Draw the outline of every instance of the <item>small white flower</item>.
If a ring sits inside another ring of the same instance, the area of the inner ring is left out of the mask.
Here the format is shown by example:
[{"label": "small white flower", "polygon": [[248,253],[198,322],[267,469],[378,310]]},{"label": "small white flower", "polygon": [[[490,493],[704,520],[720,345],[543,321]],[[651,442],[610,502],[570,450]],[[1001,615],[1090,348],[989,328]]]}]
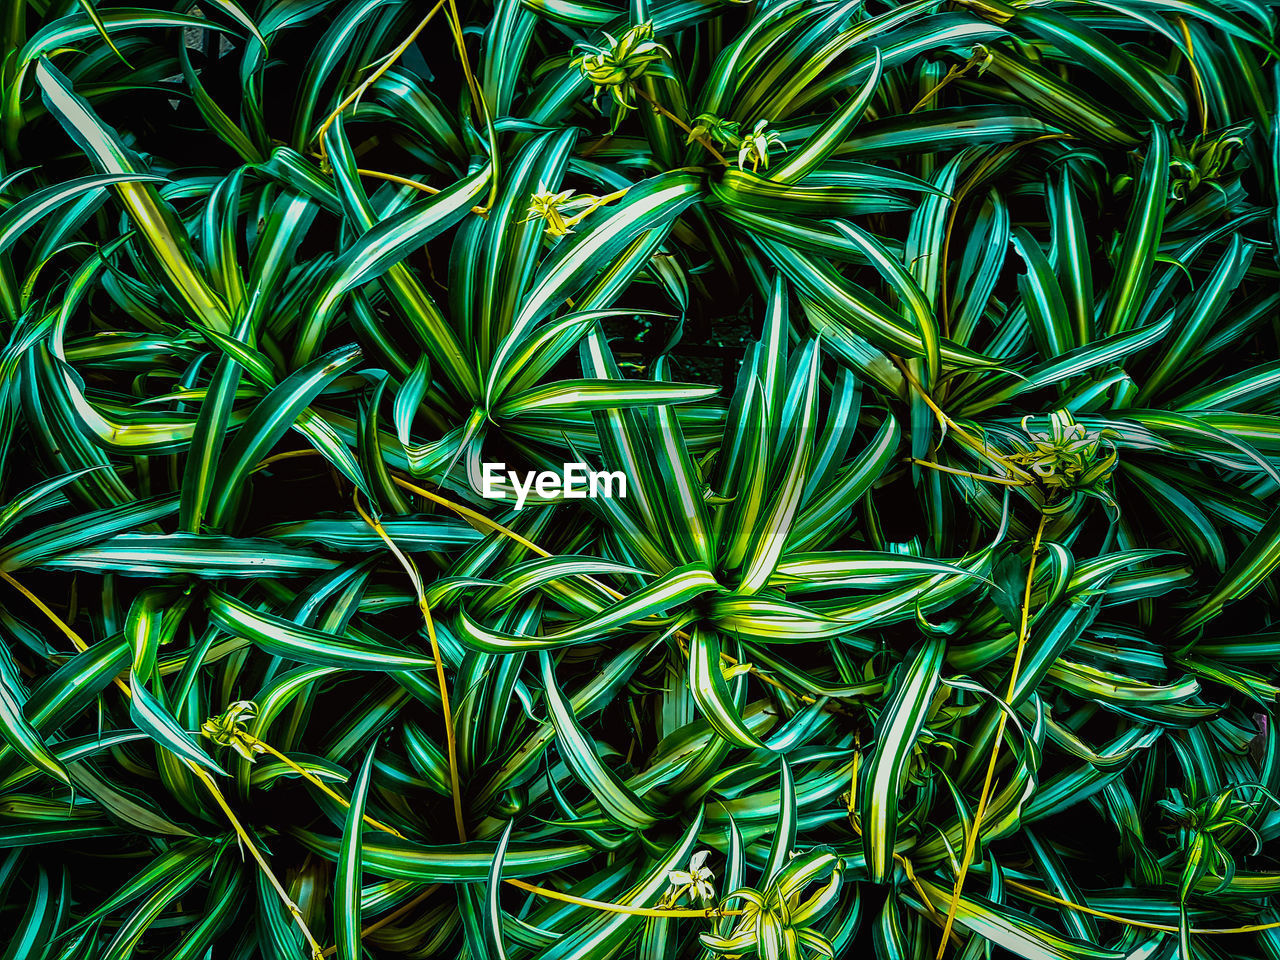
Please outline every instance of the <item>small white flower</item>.
[{"label": "small white flower", "polygon": [[687,871],[675,870],[668,872],[668,879],[671,887],[663,897],[660,906],[664,908],[674,907],[684,895],[688,894],[691,902],[698,901],[703,907],[708,907],[715,901],[714,873],[704,865],[711,852],[703,849],[693,854]]}]

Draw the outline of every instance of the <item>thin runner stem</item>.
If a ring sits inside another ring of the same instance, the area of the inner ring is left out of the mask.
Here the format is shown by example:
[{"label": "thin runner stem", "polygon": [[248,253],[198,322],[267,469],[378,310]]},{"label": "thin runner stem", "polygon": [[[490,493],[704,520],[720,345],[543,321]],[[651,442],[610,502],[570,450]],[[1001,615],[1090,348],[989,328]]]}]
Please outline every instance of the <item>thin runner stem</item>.
[{"label": "thin runner stem", "polygon": [[1201,130],[1203,136],[1208,134],[1208,117],[1207,104],[1204,92],[1204,83],[1195,61],[1196,56],[1194,42],[1185,18],[1178,16],[1177,21],[1187,45],[1187,61],[1192,75],[1198,110],[1201,121]]},{"label": "thin runner stem", "polygon": [[743,910],[721,910],[714,908],[699,910],[691,909],[687,910],[637,907],[609,902],[582,898],[550,889],[533,885],[521,880],[507,878],[503,882],[521,889],[538,895],[607,912],[619,913],[637,916],[664,918],[694,917],[702,919],[741,915]]},{"label": "thin runner stem", "polygon": [[328,116],[321,125],[317,133],[316,137],[322,160],[327,156],[324,144],[324,136],[328,129],[343,112],[360,98],[367,89],[388,71],[445,4],[448,0],[437,0],[437,2],[413,30],[384,60],[383,64],[379,67],[346,97],[339,104]]},{"label": "thin runner stem", "polygon": [[353,500],[356,510],[364,521],[371,526],[408,573],[416,594],[418,607],[426,627],[442,702],[451,790],[457,835],[460,842],[466,842],[467,836],[461,798],[461,790],[458,770],[456,740],[444,662],[437,636],[433,617],[423,589],[421,578],[413,561],[394,542],[378,520],[369,515],[360,504],[358,491],[353,491]]},{"label": "thin runner stem", "polygon": [[[313,774],[268,743],[246,732],[240,735],[251,745],[258,745],[266,752],[282,762],[308,782],[345,807],[350,807],[349,801]],[[406,839],[399,831],[365,814],[363,819],[368,825],[402,839]]]},{"label": "thin runner stem", "polygon": [[686,133],[691,135],[698,142],[719,162],[723,165],[730,167],[730,163],[704,135],[695,134],[693,128],[637,85],[634,88],[635,92],[650,104],[654,111],[668,118]]},{"label": "thin runner stem", "polygon": [[187,766],[208,790],[229,821],[239,840],[247,847],[262,872],[281,900],[308,942],[314,960],[322,960],[324,951],[311,933],[302,916],[301,910],[288,894],[253,841],[232,810],[217,786],[205,771],[196,764],[183,758]]},{"label": "thin runner stem", "polygon": [[[997,761],[1006,728],[1008,713],[1000,709],[985,778],[971,826],[965,840],[964,850],[955,882],[936,959],[943,960],[967,873],[974,855],[978,834],[988,805]],[[1048,517],[1042,512],[1032,547],[1023,599],[1017,643],[1005,701],[1011,702],[1016,691],[1023,657],[1028,637],[1029,613],[1036,563]]]},{"label": "thin runner stem", "polygon": [[[199,765],[185,758],[179,758],[205,786],[227,818],[238,839],[247,846],[262,872],[277,893],[312,948],[312,956],[318,960],[323,957],[323,952],[307,926],[298,907],[289,896],[272,871],[269,865],[231,809],[217,785]],[[4,571],[0,571],[0,577],[20,592],[40,610],[73,644],[81,653],[89,649],[88,644],[68,625],[34,594]],[[132,699],[133,691],[118,676],[112,679],[127,699]]]},{"label": "thin runner stem", "polygon": [[[1175,925],[1137,920],[1086,906],[1005,877],[1005,883],[1010,887],[1046,901],[1083,913],[1129,926],[1173,933],[1178,933],[1181,929]],[[1189,928],[1187,933],[1197,935],[1232,935],[1258,932],[1273,929],[1280,929],[1280,921],[1250,925],[1231,928]]]},{"label": "thin runner stem", "polygon": [[[442,192],[439,188],[397,175],[364,168],[356,168],[355,172],[359,175],[407,186],[432,195],[436,195]],[[471,207],[471,212],[481,216],[487,214],[488,209],[479,205]]]}]

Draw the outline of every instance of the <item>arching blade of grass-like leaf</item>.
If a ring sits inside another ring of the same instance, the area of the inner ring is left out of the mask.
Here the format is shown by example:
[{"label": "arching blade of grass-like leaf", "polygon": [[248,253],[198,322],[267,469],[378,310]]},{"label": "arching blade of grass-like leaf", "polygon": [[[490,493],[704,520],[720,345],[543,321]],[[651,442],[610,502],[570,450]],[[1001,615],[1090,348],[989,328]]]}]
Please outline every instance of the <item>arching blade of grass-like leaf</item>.
[{"label": "arching blade of grass-like leaf", "polygon": [[508,349],[505,340],[499,344],[499,350],[506,358],[506,366],[500,369],[495,367],[490,371],[485,385],[486,395],[492,397],[503,397],[514,390],[528,390],[553,368],[556,364],[598,321],[624,315],[626,311],[610,309],[576,312],[541,324],[526,333],[514,349]]},{"label": "arching blade of grass-like leaf", "polygon": [[[1239,599],[1258,587],[1280,564],[1280,510],[1275,510],[1262,528],[1248,544],[1228,569],[1209,596],[1200,601],[1194,611],[1183,620],[1177,629],[1177,636],[1185,636],[1203,626],[1219,615],[1226,604]],[[1184,653],[1194,644],[1182,648]]]},{"label": "arching blade of grass-like leaf", "polygon": [[[384,877],[416,881],[453,884],[486,882],[496,847],[495,843],[479,841],[431,845],[398,840],[381,833],[366,838],[361,850],[365,871]],[[504,862],[504,876],[515,877],[538,876],[588,862],[594,849],[587,843],[538,843],[522,842],[509,844]],[[341,840],[316,834],[301,828],[293,828],[290,832],[305,848],[336,862]]]},{"label": "arching blade of grass-like leaf", "polygon": [[254,20],[236,3],[231,0],[210,0],[211,5],[221,10],[228,17],[245,28],[245,31],[255,39],[265,48],[268,44],[267,38],[263,36]]},{"label": "arching blade of grass-like leaf", "polygon": [[232,927],[232,921],[242,908],[246,889],[251,878],[240,866],[224,857],[216,866],[209,881],[206,899],[208,906],[202,918],[185,937],[182,943],[166,960],[199,960],[221,934]]},{"label": "arching blade of grass-like leaf", "polygon": [[795,183],[823,165],[835,152],[864,114],[881,80],[883,65],[881,54],[877,47],[868,77],[862,87],[837,110],[831,114],[800,148],[788,154],[784,160],[770,172],[770,179],[779,183]]},{"label": "arching blade of grass-like leaf", "polygon": [[1097,76],[1109,84],[1111,94],[1121,99],[1131,99],[1154,121],[1168,123],[1186,115],[1186,105],[1169,79],[1128,53],[1122,46],[1105,33],[1090,26],[1084,17],[1074,18],[1053,9],[1041,8],[1019,8],[1014,18],[1015,24],[1026,28],[1069,57],[1082,63]]},{"label": "arching blade of grass-like leaf", "polygon": [[[454,225],[467,214],[488,185],[492,175],[491,167],[486,165],[469,176],[425,200],[374,226],[359,238],[334,264],[325,280],[318,287],[310,313],[297,337],[294,363],[309,361],[319,346],[330,321],[344,295],[353,288],[375,279],[401,263],[408,254]],[[450,329],[442,327],[432,331],[439,335],[442,346],[448,347],[448,354],[434,357],[440,364],[458,365],[461,349]]]},{"label": "arching blade of grass-like leaf", "polygon": [[1145,379],[1133,401],[1135,405],[1147,405],[1152,397],[1158,396],[1165,385],[1184,375],[1190,359],[1226,313],[1227,301],[1246,277],[1255,247],[1246,245],[1240,235],[1234,233],[1223,256],[1210,275],[1195,292],[1190,313],[1179,325],[1177,336],[1169,340]]},{"label": "arching blade of grass-like leaf", "polygon": [[498,841],[486,883],[485,910],[485,933],[495,960],[508,960],[505,944],[505,935],[503,925],[503,912],[501,904],[502,878],[502,867],[509,842],[516,822],[512,820],[507,823]]},{"label": "arching blade of grass-like leaf", "polygon": [[[618,913],[603,913],[580,929],[564,937],[543,955],[539,960],[586,960],[613,955],[631,935],[640,922],[641,917]],[[667,885],[670,872],[684,867],[689,861],[704,821],[704,810],[700,804],[697,812],[679,838],[664,852],[646,862],[646,870],[642,877],[624,892],[612,894],[619,902],[648,906],[655,895]]]},{"label": "arching blade of grass-like leaf", "polygon": [[604,269],[634,240],[650,229],[668,230],[680,213],[702,195],[701,179],[686,173],[669,173],[646,180],[631,187],[608,215],[589,221],[592,228],[572,235],[560,243],[543,265],[511,328],[511,333],[492,359],[495,367],[506,366],[507,355],[534,325]]},{"label": "arching blade of grass-like leaf", "polygon": [[1093,285],[1091,259],[1092,254],[1073,180],[1069,168],[1064,168],[1062,175],[1049,185],[1049,209],[1052,226],[1053,247],[1056,255],[1059,286],[1066,300],[1068,314],[1075,338],[1075,346],[1087,345],[1093,336],[1094,318]]},{"label": "arching blade of grass-like leaf", "polygon": [[1024,228],[1018,227],[1012,233],[1012,242],[1028,269],[1018,277],[1018,286],[1030,325],[1032,336],[1043,358],[1050,359],[1060,356],[1076,345],[1074,332],[1068,317],[1066,303],[1056,277],[1038,242]]},{"label": "arching blade of grass-like leaf", "polygon": [[544,415],[576,410],[615,409],[629,407],[645,407],[661,404],[685,403],[714,396],[720,389],[696,384],[656,381],[604,381],[593,379],[563,380],[514,395],[503,401],[493,412],[496,417],[518,417],[524,415]]},{"label": "arching blade of grass-like leaf", "polygon": [[363,954],[361,928],[361,889],[363,872],[362,851],[363,818],[373,766],[374,748],[371,744],[367,752],[352,789],[351,801],[346,816],[335,878],[334,919],[338,960],[359,960]]},{"label": "arching blade of grass-like leaf", "polygon": [[722,672],[720,642],[714,631],[696,626],[692,632],[688,657],[688,679],[689,689],[703,716],[716,732],[727,741],[737,746],[749,749],[758,749],[767,746],[747,727],[740,714],[735,699]]},{"label": "arching blade of grass-like leaf", "polygon": [[[368,496],[364,478],[358,462],[332,425],[312,409],[302,408],[292,426],[302,435],[345,477]],[[200,329],[200,334],[226,354],[224,360],[233,361],[265,390],[270,391],[280,385],[272,364],[265,355],[236,337]],[[228,406],[234,398],[233,382],[239,384],[240,370],[233,367],[225,371],[219,371],[201,406],[202,425],[209,404],[218,398]],[[219,421],[207,428],[211,431],[209,444],[213,446],[213,431],[219,429],[216,423],[223,423],[222,430],[228,425],[231,411],[229,406],[225,414],[219,414]],[[193,436],[193,446],[205,426],[199,426]],[[200,468],[208,470],[203,461],[214,455],[207,451]],[[206,473],[198,478],[206,484],[211,479]],[[239,332],[247,334],[247,321]],[[188,477],[193,468],[188,461]],[[189,491],[184,483],[184,497]]]},{"label": "arching blade of grass-like leaf", "polygon": [[130,700],[130,715],[139,728],[145,732],[160,745],[174,754],[219,776],[229,775],[217,763],[210,758],[189,733],[176,720],[168,708],[149,692],[137,676],[130,672],[130,686],[132,693]]},{"label": "arching blade of grass-like leaf", "polygon": [[46,569],[93,571],[135,577],[158,577],[182,575],[209,580],[220,578],[251,579],[265,576],[296,577],[323,573],[339,566],[338,560],[304,549],[286,546],[277,541],[264,538],[238,538],[178,533],[166,535],[126,533],[103,540],[93,545],[65,550],[40,562],[39,566]]},{"label": "arching blade of grass-like leaf", "polygon": [[196,884],[207,870],[213,857],[211,851],[202,856],[189,857],[186,862],[179,863],[176,868],[148,893],[119,927],[100,955],[105,960],[130,960],[142,938],[159,919],[162,913]]},{"label": "arching blade of grass-like leaf", "polygon": [[1064,382],[1093,370],[1105,367],[1160,342],[1173,328],[1175,314],[1171,311],[1160,320],[1135,329],[1102,338],[1072,350],[1061,356],[1027,370],[1012,384],[959,409],[962,416],[969,416],[1026,393]]},{"label": "arching blade of grass-like leaf", "polygon": [[794,856],[798,827],[798,814],[795,781],[791,767],[784,755],[779,758],[780,769],[778,814],[768,854],[760,873],[766,885],[777,882]]},{"label": "arching blade of grass-like leaf", "polygon": [[[932,334],[923,334],[918,323],[910,323],[868,292],[847,281],[832,268],[771,240],[758,237],[754,241],[795,285],[812,297],[833,319],[882,349],[915,357],[927,356],[931,349],[926,340]],[[979,367],[992,363],[989,359],[964,347],[943,339],[935,345],[940,360],[961,367]],[[851,249],[858,249],[851,240]]]},{"label": "arching blade of grass-like leaf", "polygon": [[1064,81],[1051,71],[1044,69],[1017,53],[1009,54],[996,47],[987,49],[987,55],[984,59],[984,71],[1007,84],[1038,114],[1054,120],[1068,131],[1108,146],[1132,146],[1138,142],[1127,117],[1111,110],[1107,103],[1098,101],[1074,85]]},{"label": "arching blade of grass-like leaf", "polygon": [[72,933],[81,927],[97,923],[122,907],[163,886],[175,878],[207,869],[219,850],[221,844],[201,837],[197,840],[176,842],[150,859],[139,869],[123,880],[111,894],[91,909],[85,909],[80,920],[65,932]]},{"label": "arching blade of grass-like leaf", "polygon": [[227,449],[214,481],[208,515],[210,526],[220,525],[230,505],[239,494],[254,466],[265,457],[279,440],[294,424],[301,413],[332,380],[353,367],[361,358],[361,348],[351,345],[333,351],[313,360],[290,375],[262,399]]},{"label": "arching blade of grass-like leaf", "polygon": [[209,596],[210,618],[230,634],[244,637],[271,654],[302,663],[352,670],[377,671],[425,670],[434,668],[434,662],[430,658],[370,643],[360,642],[296,623],[275,615],[254,609],[244,602],[216,591]]},{"label": "arching blade of grass-like leaf", "polygon": [[23,712],[23,704],[26,699],[18,670],[7,650],[0,648],[0,735],[18,755],[38,769],[64,783],[70,783],[67,771],[63,764],[53,753]]},{"label": "arching blade of grass-like leaf", "polygon": [[834,225],[857,249],[865,255],[872,265],[890,285],[902,303],[907,305],[915,325],[914,332],[922,345],[928,376],[925,389],[931,389],[941,371],[940,336],[932,306],[916,279],[894,257],[877,238],[850,223],[835,221]]},{"label": "arching blade of grass-like leaf", "polygon": [[568,703],[560,692],[555,677],[550,654],[544,651],[539,653],[543,686],[546,696],[549,716],[555,728],[561,756],[606,815],[626,830],[642,830],[653,825],[658,819],[648,803],[631,791],[599,757],[593,740],[582,728]]},{"label": "arching blade of grass-like leaf", "polygon": [[[666,494],[667,513],[674,520],[671,535],[685,559],[710,567],[714,560],[714,548],[711,538],[710,519],[704,497],[700,473],[691,456],[678,418],[672,406],[659,406],[652,411],[655,436],[651,436],[657,475]],[[662,376],[666,371],[666,363],[661,361],[653,367],[654,376]]]},{"label": "arching blade of grass-like leaf", "polygon": [[56,491],[75,481],[85,474],[101,468],[95,466],[91,466],[70,473],[64,474],[34,485],[13,496],[0,510],[0,537],[4,536],[12,525],[20,521],[26,513],[39,505],[41,501]]},{"label": "arching blade of grass-like leaf", "polygon": [[1141,172],[1134,184],[1133,200],[1108,297],[1109,307],[1103,328],[1109,335],[1124,332],[1132,328],[1136,321],[1142,299],[1145,294],[1161,237],[1168,200],[1170,147],[1167,132],[1154,124]]},{"label": "arching blade of grass-like leaf", "polygon": [[862,160],[915,153],[926,147],[931,151],[952,150],[979,144],[1002,144],[1049,135],[1060,135],[1062,131],[1038,119],[1020,105],[1000,105],[971,104],[923,111],[914,114],[891,116],[868,123],[847,139],[838,152],[838,156],[851,156]]},{"label": "arching blade of grass-like leaf", "polygon": [[1117,3],[1114,8],[1127,15],[1140,19],[1145,19],[1143,11],[1160,11],[1202,20],[1216,29],[1261,47],[1273,57],[1280,58],[1280,49],[1262,32],[1253,28],[1244,20],[1229,10],[1228,5],[1206,2],[1202,0],[1125,0],[1125,3]]},{"label": "arching blade of grass-like leaf", "polygon": [[894,868],[893,854],[899,819],[899,804],[911,755],[927,717],[940,677],[944,647],[943,641],[936,637],[925,640],[910,663],[901,668],[892,696],[876,724],[874,748],[861,773],[858,801],[868,873],[873,882],[884,882]]},{"label": "arching blade of grass-like leaf", "polygon": [[[481,650],[494,653],[512,653],[524,650],[544,650],[564,645],[599,639],[611,630],[657,616],[664,610],[677,608],[704,593],[724,590],[708,569],[702,565],[690,564],[672,570],[662,577],[598,613],[562,630],[539,636],[523,636],[485,627],[471,619],[464,610],[461,619],[460,639]],[[649,627],[662,622],[650,622]]]},{"label": "arching blade of grass-like leaf", "polygon": [[[390,217],[380,216],[365,193],[354,154],[344,134],[341,114],[335,116],[325,139],[337,194],[334,202],[360,234],[355,244],[346,248],[338,262],[330,266],[315,292],[322,296],[330,281],[341,280],[337,272],[345,268],[359,273],[376,261],[369,279],[378,278],[416,342],[430,354],[439,374],[469,397],[477,395],[476,372],[456,334],[415,272],[403,260],[411,247],[386,257],[387,251],[399,241],[410,243],[414,233],[424,242],[465,218],[467,209],[488,181],[483,171],[434,195],[426,204],[403,209]],[[328,199],[326,179],[307,161],[277,150],[273,159],[288,163],[288,175],[323,204]],[[383,351],[403,373],[409,372],[404,360],[386,338],[387,333],[370,319],[363,326],[369,334],[387,344]],[[327,314],[308,317],[305,335],[308,350],[316,350],[330,319]],[[357,315],[366,311],[368,302],[361,290],[352,294]],[[336,293],[328,311],[336,310],[343,294]]]},{"label": "arching blade of grass-like leaf", "polygon": [[59,556],[61,553],[103,540],[132,527],[148,524],[170,516],[176,511],[176,499],[170,495],[143,500],[137,500],[103,510],[96,510],[43,526],[23,536],[13,538],[0,549],[0,570],[9,572]]},{"label": "arching blade of grass-like leaf", "polygon": [[820,351],[818,341],[810,341],[800,353],[798,360],[797,379],[803,394],[793,417],[799,421],[790,458],[784,465],[781,483],[771,508],[766,509],[754,533],[754,545],[750,548],[737,591],[746,594],[755,593],[769,581],[788,542],[808,479],[817,415],[817,393]]},{"label": "arching blade of grass-like leaf", "polygon": [[[174,294],[206,325],[223,332],[229,329],[227,309],[200,272],[181,223],[169,206],[149,183],[122,180],[114,183],[114,188],[146,243],[156,264],[172,285]],[[65,76],[42,57],[36,65],[36,78],[49,109],[76,143],[102,172],[109,175],[135,175],[141,172],[139,160],[120,140],[115,131],[105,125],[85,100],[76,94]]]},{"label": "arching blade of grass-like leaf", "polygon": [[214,489],[218,457],[223,451],[237,390],[241,380],[241,367],[232,356],[223,356],[217,362],[210,385],[201,404],[196,426],[189,445],[180,498],[179,523],[182,529],[199,534],[204,527],[205,513]]},{"label": "arching blade of grass-like leaf", "polygon": [[58,183],[22,198],[0,214],[0,253],[7,252],[26,230],[39,223],[64,204],[83,196],[99,192],[110,186],[121,184],[151,184],[168,182],[166,178],[144,173],[125,172],[94,175]]},{"label": "arching blade of grass-like leaf", "polygon": [[[99,694],[130,663],[130,652],[122,634],[112,639],[102,641],[71,657],[40,684],[34,687],[23,708],[33,727],[44,735],[55,730],[96,700]],[[13,763],[12,748],[6,743],[0,749],[0,762]]]},{"label": "arching blade of grass-like leaf", "polygon": [[186,43],[179,46],[179,61],[194,103],[211,129],[247,163],[263,162],[266,158],[260,154],[250,138],[222,109],[203,84],[198,73],[192,66]]},{"label": "arching blade of grass-like leaf", "polygon": [[[69,887],[70,871],[56,868],[52,871],[40,865],[29,897],[23,907],[21,897],[17,898],[19,912],[14,919],[13,928],[3,960],[15,960],[19,958],[42,960],[48,955],[48,948],[64,925],[66,915],[69,911]],[[7,873],[17,864],[20,853],[15,850],[4,864]],[[56,881],[51,874],[57,875]]]},{"label": "arching blade of grass-like leaf", "polygon": [[[971,895],[964,895],[959,899],[956,912],[956,922],[984,939],[1028,960],[1120,960],[1127,954],[1078,941],[1067,939],[1051,931],[1026,915],[1002,905],[997,907]],[[951,891],[921,877],[920,888],[929,899],[925,909],[935,913],[946,914],[951,902]]]},{"label": "arching blade of grass-like leaf", "polygon": [[721,548],[721,561],[726,569],[739,568],[749,551],[757,547],[755,535],[761,513],[767,508],[767,491],[770,479],[771,427],[763,383],[748,367],[739,374],[752,377],[748,387],[738,392],[746,396],[734,412],[735,418],[725,430],[733,430],[732,439],[726,442],[727,451],[722,450],[718,466],[727,473],[720,488],[737,491],[728,511],[719,513],[714,519],[716,524],[715,537]]},{"label": "arching blade of grass-like leaf", "polygon": [[812,499],[804,508],[795,523],[791,548],[799,551],[829,531],[828,525],[848,522],[850,510],[883,474],[888,471],[898,452],[902,439],[902,431],[895,416],[887,416],[865,449],[849,463],[843,467],[826,489],[817,491]]}]

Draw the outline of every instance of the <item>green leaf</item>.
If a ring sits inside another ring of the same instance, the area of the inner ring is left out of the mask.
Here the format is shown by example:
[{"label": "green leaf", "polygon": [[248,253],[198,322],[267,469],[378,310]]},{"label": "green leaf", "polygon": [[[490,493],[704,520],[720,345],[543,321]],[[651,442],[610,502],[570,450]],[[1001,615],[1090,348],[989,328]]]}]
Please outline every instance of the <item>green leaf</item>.
[{"label": "green leaf", "polygon": [[858,802],[868,873],[873,882],[884,882],[895,868],[893,853],[899,825],[899,806],[906,784],[906,775],[911,756],[928,716],[940,678],[944,645],[940,638],[930,638],[923,643],[909,664],[904,664],[894,685],[892,696],[876,723],[873,749],[860,776]]},{"label": "green leaf", "polygon": [[358,960],[362,954],[361,916],[362,840],[364,825],[364,813],[373,766],[374,750],[370,747],[357,775],[343,829],[342,841],[335,878],[334,923],[338,960]]}]

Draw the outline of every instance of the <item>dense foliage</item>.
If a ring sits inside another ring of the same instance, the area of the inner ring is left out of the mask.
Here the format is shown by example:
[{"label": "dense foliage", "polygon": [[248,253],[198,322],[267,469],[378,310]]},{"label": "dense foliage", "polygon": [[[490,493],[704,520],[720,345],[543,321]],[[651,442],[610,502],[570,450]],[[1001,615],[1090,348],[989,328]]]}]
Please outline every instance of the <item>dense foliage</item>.
[{"label": "dense foliage", "polygon": [[[1071,960],[1280,957],[1280,746],[1274,712],[1280,681],[1280,307],[1276,5],[1265,0],[630,0],[184,0],[167,8],[67,0],[3,0],[0,138],[0,958],[434,957],[509,960],[837,957]],[[625,477],[626,497],[485,499],[479,479],[493,462],[523,471],[580,463]]]}]

